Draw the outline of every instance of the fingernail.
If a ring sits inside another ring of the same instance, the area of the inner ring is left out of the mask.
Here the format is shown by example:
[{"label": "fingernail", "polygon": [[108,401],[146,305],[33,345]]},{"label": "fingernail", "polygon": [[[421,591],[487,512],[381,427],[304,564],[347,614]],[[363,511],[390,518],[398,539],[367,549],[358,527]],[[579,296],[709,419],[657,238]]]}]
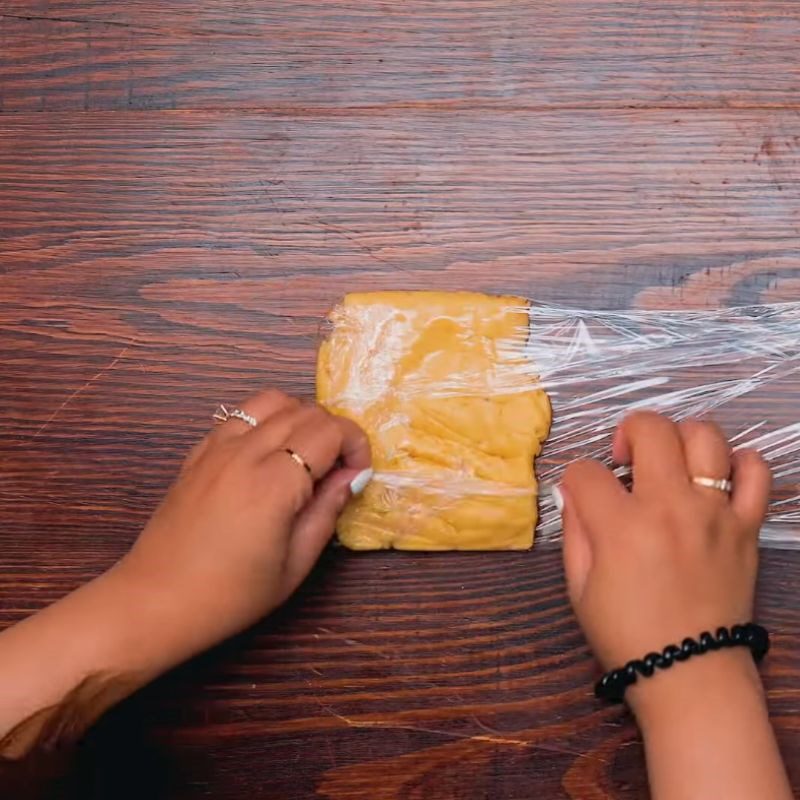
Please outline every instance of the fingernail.
[{"label": "fingernail", "polygon": [[362,493],[373,477],[374,473],[373,469],[369,468],[361,471],[350,483],[350,490],[352,495],[356,496]]},{"label": "fingernail", "polygon": [[554,485],[551,489],[551,495],[556,508],[560,515],[563,511],[564,507],[564,498],[562,493],[558,486]]}]

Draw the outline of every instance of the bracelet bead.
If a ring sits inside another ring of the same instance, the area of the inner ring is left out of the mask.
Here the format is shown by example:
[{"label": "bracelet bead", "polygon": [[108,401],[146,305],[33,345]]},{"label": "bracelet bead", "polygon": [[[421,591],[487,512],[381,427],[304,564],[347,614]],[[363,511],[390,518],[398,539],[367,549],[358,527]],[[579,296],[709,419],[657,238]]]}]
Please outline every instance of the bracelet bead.
[{"label": "bracelet bead", "polygon": [[697,654],[698,652],[697,644],[694,639],[687,637],[682,642],[680,647],[681,655],[678,660],[686,660],[693,655]]},{"label": "bracelet bead", "polygon": [[746,639],[747,629],[742,625],[736,624],[731,629],[731,639],[735,644],[740,645],[746,643]]},{"label": "bracelet bead", "polygon": [[654,672],[656,667],[662,665],[662,658],[659,653],[651,652],[645,656],[643,661],[646,671],[641,673],[647,677],[650,677]]},{"label": "bracelet bead", "polygon": [[717,645],[711,633],[705,630],[698,638],[699,653],[704,653],[710,650],[717,650]]},{"label": "bracelet bead", "polygon": [[670,666],[677,660],[682,660],[680,648],[674,645],[667,645],[663,651],[663,659],[667,662],[666,666]]}]

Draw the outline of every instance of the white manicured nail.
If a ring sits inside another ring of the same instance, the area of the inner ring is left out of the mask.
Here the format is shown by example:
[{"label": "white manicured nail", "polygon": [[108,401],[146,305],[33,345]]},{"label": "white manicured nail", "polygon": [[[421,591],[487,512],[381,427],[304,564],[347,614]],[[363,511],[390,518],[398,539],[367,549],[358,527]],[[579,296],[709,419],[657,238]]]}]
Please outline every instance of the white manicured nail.
[{"label": "white manicured nail", "polygon": [[563,495],[561,491],[558,486],[553,486],[551,489],[551,495],[556,508],[560,515],[563,511],[564,507],[564,500]]},{"label": "white manicured nail", "polygon": [[373,477],[374,473],[373,469],[369,468],[360,472],[350,483],[350,489],[353,496],[356,496],[362,493]]}]

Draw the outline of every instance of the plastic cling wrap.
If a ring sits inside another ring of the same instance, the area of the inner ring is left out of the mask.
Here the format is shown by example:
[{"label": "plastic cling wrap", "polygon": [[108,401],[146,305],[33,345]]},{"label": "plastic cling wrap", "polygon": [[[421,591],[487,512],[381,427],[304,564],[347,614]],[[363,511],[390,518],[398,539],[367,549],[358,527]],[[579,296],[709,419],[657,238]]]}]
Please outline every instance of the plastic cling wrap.
[{"label": "plastic cling wrap", "polygon": [[[698,417],[712,418],[723,426],[735,448],[757,448],[772,466],[775,482],[769,513],[760,538],[764,546],[800,547],[800,302],[703,311],[656,311],[600,312],[536,306],[531,309],[531,336],[528,347],[530,361],[536,364],[554,406],[554,423],[538,473],[543,486],[557,482],[568,464],[580,458],[595,458],[610,465],[609,452],[614,428],[625,415],[640,408],[659,411],[676,420]],[[541,492],[540,538],[549,541],[560,536],[560,519],[547,492]]]},{"label": "plastic cling wrap", "polygon": [[[339,382],[322,400],[336,410],[362,420],[375,406],[375,398],[388,392],[413,404],[426,421],[453,402],[474,409],[498,400],[513,405],[515,396],[532,397],[544,389],[553,407],[553,426],[537,465],[537,481],[511,480],[502,469],[491,470],[500,431],[488,432],[464,416],[455,439],[466,434],[475,448],[490,458],[477,469],[472,461],[452,456],[438,464],[435,448],[414,463],[390,458],[391,469],[378,469],[371,492],[387,507],[411,496],[416,516],[405,523],[446,518],[465,524],[470,513],[511,504],[520,509],[539,503],[538,542],[555,541],[560,535],[560,520],[548,491],[569,463],[587,456],[608,463],[612,432],[623,416],[636,409],[658,410],[676,420],[711,416],[725,428],[735,447],[756,447],[771,464],[776,482],[761,542],[766,546],[800,547],[800,303],[761,305],[712,311],[594,311],[559,308],[507,297],[499,330],[474,310],[475,294],[435,295],[454,299],[421,325],[424,331],[447,330],[457,343],[454,348],[437,348],[436,339],[422,336],[415,369],[404,371],[400,381],[391,381],[408,354],[395,330],[396,298],[403,298],[405,318],[414,310],[415,293],[380,293],[380,303],[368,314],[346,302],[332,313],[333,334],[325,346],[348,348],[350,361],[339,371]],[[395,418],[392,447],[401,453],[410,441],[403,426],[420,422]],[[506,422],[502,413],[483,420],[501,429]],[[370,343],[357,353],[354,342]],[[505,521],[500,513],[486,525]],[[453,426],[448,417],[437,422]]]}]

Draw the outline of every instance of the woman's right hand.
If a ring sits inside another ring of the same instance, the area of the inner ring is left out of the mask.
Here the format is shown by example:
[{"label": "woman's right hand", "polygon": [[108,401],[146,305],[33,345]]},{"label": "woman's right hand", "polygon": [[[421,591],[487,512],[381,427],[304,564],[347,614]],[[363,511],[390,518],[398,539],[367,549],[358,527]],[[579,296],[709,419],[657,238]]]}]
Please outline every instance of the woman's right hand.
[{"label": "woman's right hand", "polygon": [[[672,644],[752,619],[758,558],[758,533],[766,512],[771,480],[770,471],[757,452],[733,452],[720,430],[709,422],[674,423],[654,413],[637,413],[626,419],[617,431],[613,447],[613,461],[632,466],[633,484],[629,492],[608,469],[595,462],[582,462],[569,468],[562,483],[565,570],[571,601],[591,646],[605,670],[615,668]],[[688,800],[723,797],[727,800],[791,800],[792,794],[769,720],[759,675],[750,652],[742,646],[698,655],[638,681],[625,692],[644,735],[653,800]],[[691,478],[732,479],[732,493],[697,485]]]},{"label": "woman's right hand", "polygon": [[[593,649],[606,670],[688,637],[751,620],[758,558],[757,536],[766,512],[771,480],[767,465],[756,451],[733,452],[719,428],[711,422],[690,421],[676,424],[655,413],[637,413],[627,418],[616,432],[612,455],[616,464],[632,466],[633,484],[629,492],[608,468],[589,460],[569,467],[561,487],[564,500],[564,557],[571,602]],[[693,484],[692,477],[732,479],[732,493]]]}]

